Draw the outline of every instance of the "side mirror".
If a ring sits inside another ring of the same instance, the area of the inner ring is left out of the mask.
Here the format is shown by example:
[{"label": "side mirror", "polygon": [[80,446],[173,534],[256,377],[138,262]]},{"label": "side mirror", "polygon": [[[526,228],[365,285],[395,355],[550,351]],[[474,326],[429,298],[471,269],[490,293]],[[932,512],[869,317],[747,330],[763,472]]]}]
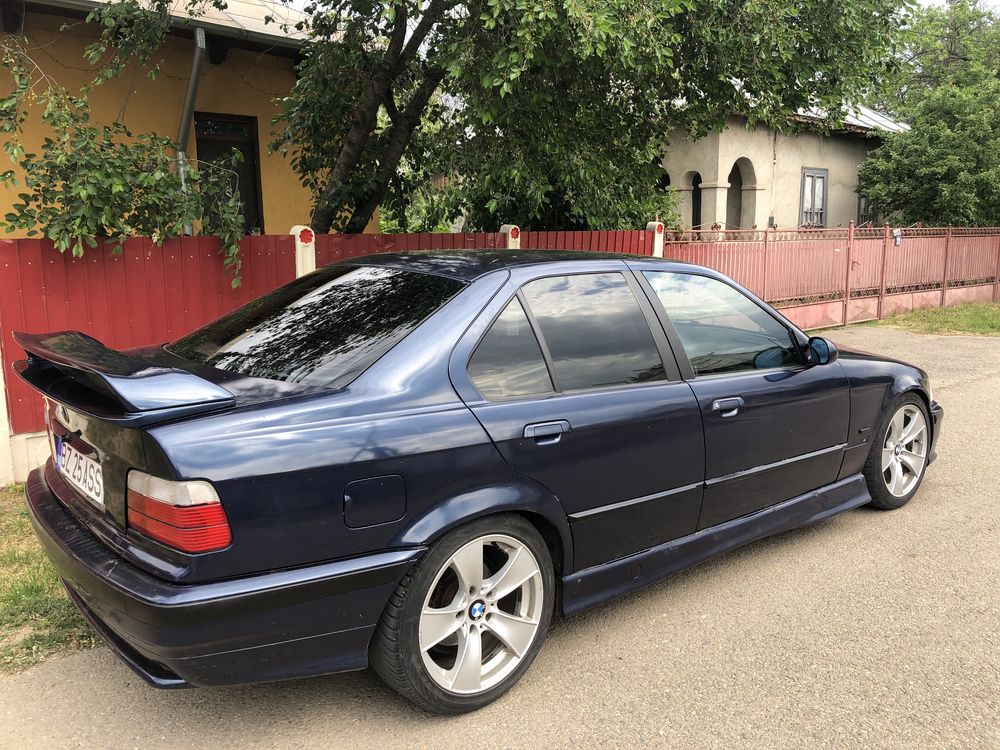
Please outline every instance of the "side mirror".
[{"label": "side mirror", "polygon": [[836,361],[839,356],[839,351],[834,343],[822,337],[813,337],[809,339],[808,345],[809,363],[815,365],[825,365]]}]

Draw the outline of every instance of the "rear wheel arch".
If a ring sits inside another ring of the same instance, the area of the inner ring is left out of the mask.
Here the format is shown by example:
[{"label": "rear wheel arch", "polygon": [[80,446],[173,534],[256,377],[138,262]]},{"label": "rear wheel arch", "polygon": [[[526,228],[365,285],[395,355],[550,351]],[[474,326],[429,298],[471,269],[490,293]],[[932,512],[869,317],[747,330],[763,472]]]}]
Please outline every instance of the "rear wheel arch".
[{"label": "rear wheel arch", "polygon": [[566,552],[562,535],[552,522],[542,514],[532,511],[520,511],[516,512],[532,524],[542,537],[546,544],[557,576],[561,576],[566,569]]},{"label": "rear wheel arch", "polygon": [[430,546],[454,529],[484,518],[506,514],[518,514],[533,525],[542,537],[549,551],[557,578],[571,570],[573,550],[569,524],[561,505],[554,496],[538,487],[528,484],[482,488],[458,495],[436,505],[400,532],[393,541],[394,546]]}]

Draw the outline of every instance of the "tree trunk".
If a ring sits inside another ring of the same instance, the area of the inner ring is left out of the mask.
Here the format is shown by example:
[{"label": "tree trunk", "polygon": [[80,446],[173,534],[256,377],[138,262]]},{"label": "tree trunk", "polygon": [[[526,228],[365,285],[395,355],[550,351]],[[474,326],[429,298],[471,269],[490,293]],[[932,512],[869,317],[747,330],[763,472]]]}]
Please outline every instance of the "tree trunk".
[{"label": "tree trunk", "polygon": [[[397,14],[386,54],[374,72],[352,116],[352,125],[312,214],[311,226],[317,233],[327,233],[343,208],[343,200],[339,199],[345,178],[357,167],[377,122],[379,108],[387,98],[392,96],[392,85],[407,64],[416,57],[424,40],[446,10],[453,5],[452,0],[431,0],[407,42],[406,35],[408,20],[407,14],[401,10]],[[385,191],[384,185],[380,191],[383,196]],[[349,225],[355,224],[353,216]]]},{"label": "tree trunk", "polygon": [[357,200],[351,217],[344,229],[344,233],[361,233],[371,220],[376,210],[383,200],[389,184],[410,141],[414,130],[419,123],[422,115],[445,75],[444,68],[433,68],[428,73],[391,129],[376,172],[374,186]]},{"label": "tree trunk", "polygon": [[344,181],[348,174],[357,167],[372,132],[376,126],[378,111],[399,70],[400,57],[405,39],[407,19],[405,12],[400,11],[397,15],[388,47],[383,58],[375,69],[352,115],[352,123],[336,161],[331,169],[327,183],[315,206],[310,223],[313,230],[319,233],[328,233],[341,207],[337,198],[342,189]]}]

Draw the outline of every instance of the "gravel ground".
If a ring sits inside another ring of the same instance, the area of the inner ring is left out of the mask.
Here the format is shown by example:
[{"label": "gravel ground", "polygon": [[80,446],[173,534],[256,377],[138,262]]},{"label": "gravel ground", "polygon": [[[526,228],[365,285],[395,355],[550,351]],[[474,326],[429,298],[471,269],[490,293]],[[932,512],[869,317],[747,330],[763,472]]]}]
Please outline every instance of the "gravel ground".
[{"label": "gravel ground", "polygon": [[246,688],[159,692],[146,687],[103,648],[50,661],[17,676],[0,679],[0,747],[180,748],[185,747],[515,748],[672,747],[1000,748],[1000,437],[996,418],[1000,380],[1000,339],[924,336],[889,329],[863,327],[829,333],[839,343],[904,358],[928,369],[947,416],[938,454],[918,497],[902,510],[886,514],[861,508],[815,526],[767,539],[557,625],[523,682],[501,701],[469,717],[439,718],[414,711],[366,672]]}]

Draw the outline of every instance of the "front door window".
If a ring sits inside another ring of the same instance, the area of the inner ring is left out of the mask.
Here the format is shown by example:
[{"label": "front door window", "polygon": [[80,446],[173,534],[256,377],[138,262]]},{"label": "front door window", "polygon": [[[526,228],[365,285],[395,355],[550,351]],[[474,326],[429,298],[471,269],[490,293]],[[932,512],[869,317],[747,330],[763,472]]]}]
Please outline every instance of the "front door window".
[{"label": "front door window", "polygon": [[669,316],[683,345],[695,374],[699,376],[771,368],[800,363],[788,329],[761,307],[736,289],[716,279],[693,274],[644,271],[646,277]]}]

